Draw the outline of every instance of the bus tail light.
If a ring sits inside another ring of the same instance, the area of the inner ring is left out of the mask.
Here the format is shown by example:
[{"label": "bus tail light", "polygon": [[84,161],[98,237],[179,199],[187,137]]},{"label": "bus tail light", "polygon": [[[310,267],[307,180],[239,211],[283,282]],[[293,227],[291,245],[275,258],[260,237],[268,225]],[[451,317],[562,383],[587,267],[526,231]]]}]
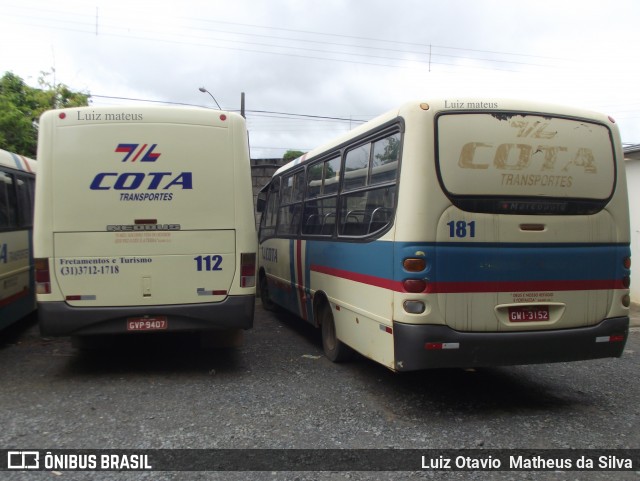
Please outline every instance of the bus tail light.
[{"label": "bus tail light", "polygon": [[421,314],[425,312],[426,308],[424,302],[416,300],[406,300],[403,304],[404,311],[411,314]]},{"label": "bus tail light", "polygon": [[405,291],[412,293],[419,293],[424,292],[427,287],[427,282],[422,279],[405,279],[402,284]]},{"label": "bus tail light", "polygon": [[623,260],[623,265],[625,269],[630,269],[631,267],[631,258],[629,257],[625,257]]},{"label": "bus tail light", "polygon": [[408,258],[403,260],[403,265],[404,269],[409,272],[421,272],[425,270],[426,266],[426,260],[423,258]]},{"label": "bus tail light", "polygon": [[241,260],[240,273],[241,271],[240,286],[243,287],[254,287],[256,279],[255,277],[256,265],[256,253],[241,253]]},{"label": "bus tail light", "polygon": [[623,307],[628,308],[630,307],[631,301],[630,296],[627,294],[626,294],[622,296],[621,301]]},{"label": "bus tail light", "polygon": [[36,293],[41,294],[51,294],[51,286],[49,266],[49,258],[36,258],[34,261],[35,269],[35,273]]}]

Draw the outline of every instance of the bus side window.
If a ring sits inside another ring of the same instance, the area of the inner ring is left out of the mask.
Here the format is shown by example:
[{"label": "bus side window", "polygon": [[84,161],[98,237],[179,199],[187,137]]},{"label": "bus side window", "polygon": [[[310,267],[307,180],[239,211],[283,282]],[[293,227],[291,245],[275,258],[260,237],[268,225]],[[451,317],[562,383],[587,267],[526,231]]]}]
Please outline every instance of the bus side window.
[{"label": "bus side window", "polygon": [[401,140],[400,133],[395,133],[348,151],[346,159],[343,186],[343,192],[340,198],[340,214],[339,235],[347,237],[361,237],[368,236],[382,230],[392,222],[395,203],[397,175]]},{"label": "bus side window", "polygon": [[17,211],[16,198],[14,188],[13,176],[5,172],[0,172],[0,228],[8,228],[15,227],[17,223]]},{"label": "bus side window", "polygon": [[18,225],[21,227],[31,227],[33,224],[33,213],[34,183],[32,179],[21,177],[16,178],[16,182],[18,205]]},{"label": "bus side window", "polygon": [[348,152],[346,156],[344,173],[343,190],[351,190],[363,187],[367,184],[367,180],[369,169],[369,159],[371,147],[370,143],[362,145]]},{"label": "bus side window", "polygon": [[307,168],[306,199],[302,220],[302,235],[313,235],[332,236],[334,231],[336,216],[336,197],[338,190],[341,157],[337,156],[325,161],[321,161],[313,164]]},{"label": "bus side window", "polygon": [[275,179],[272,183],[267,196],[266,203],[266,207],[262,215],[260,233],[260,240],[273,236],[275,233],[277,222],[277,217],[279,201],[279,179]]},{"label": "bus side window", "polygon": [[278,235],[297,235],[298,233],[302,218],[302,204],[304,193],[304,171],[302,170],[294,174],[282,178],[283,194],[281,199],[276,231]]},{"label": "bus side window", "polygon": [[370,185],[379,184],[387,182],[393,182],[396,180],[399,156],[400,152],[400,133],[396,133],[377,141],[373,145],[373,150],[371,172]]}]

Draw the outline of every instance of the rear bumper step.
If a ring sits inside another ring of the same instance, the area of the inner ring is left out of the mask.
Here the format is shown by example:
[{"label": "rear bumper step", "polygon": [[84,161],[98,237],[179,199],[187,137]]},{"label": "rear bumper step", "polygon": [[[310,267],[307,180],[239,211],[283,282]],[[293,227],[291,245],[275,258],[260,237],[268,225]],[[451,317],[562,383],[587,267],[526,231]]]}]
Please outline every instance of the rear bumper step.
[{"label": "rear bumper step", "polygon": [[[606,319],[594,326],[571,329],[521,332],[460,332],[443,325],[416,325],[394,322],[394,342],[396,365],[397,371],[407,371],[434,368],[467,367],[480,367],[561,362],[612,357],[618,357],[622,355],[629,331],[629,317],[624,317]],[[615,342],[607,342],[608,338],[614,338]],[[441,344],[445,347],[438,350]]]},{"label": "rear bumper step", "polygon": [[41,334],[48,337],[127,333],[127,319],[136,318],[162,316],[167,318],[169,331],[197,331],[227,329],[249,329],[253,327],[255,296],[230,296],[222,302],[212,303],[169,305],[81,308],[69,306],[66,302],[38,302],[38,312]]}]

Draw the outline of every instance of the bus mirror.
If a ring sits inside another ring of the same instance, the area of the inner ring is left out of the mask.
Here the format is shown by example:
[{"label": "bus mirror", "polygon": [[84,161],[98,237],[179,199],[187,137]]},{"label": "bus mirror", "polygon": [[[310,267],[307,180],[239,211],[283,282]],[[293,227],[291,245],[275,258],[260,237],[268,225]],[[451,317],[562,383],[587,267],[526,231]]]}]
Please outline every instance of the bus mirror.
[{"label": "bus mirror", "polygon": [[262,213],[265,209],[266,201],[264,197],[260,197],[260,195],[257,199],[256,204],[256,209],[258,213]]}]

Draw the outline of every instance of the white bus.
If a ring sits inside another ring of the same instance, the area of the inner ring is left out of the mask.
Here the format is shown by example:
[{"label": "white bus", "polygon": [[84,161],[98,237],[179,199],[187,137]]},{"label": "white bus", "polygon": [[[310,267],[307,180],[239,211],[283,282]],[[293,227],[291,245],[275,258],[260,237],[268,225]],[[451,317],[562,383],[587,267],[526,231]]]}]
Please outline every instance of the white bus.
[{"label": "white bus", "polygon": [[42,168],[36,192],[35,231],[36,282],[41,331],[44,336],[69,336],[81,338],[102,334],[156,331],[222,331],[240,331],[252,328],[254,315],[256,250],[257,244],[247,134],[244,118],[234,113],[192,108],[86,107],[48,111],[41,118],[37,159]]},{"label": "white bus", "polygon": [[621,141],[614,119],[596,113],[550,105],[504,100],[441,100],[405,104],[280,168],[259,195],[259,210],[263,211],[259,235],[259,289],[265,307],[283,306],[321,329],[325,353],[332,361],[344,360],[353,350],[396,371],[443,367],[469,367],[557,362],[621,356],[628,335],[630,260],[628,201]]},{"label": "white bus", "polygon": [[0,330],[24,317],[35,310],[36,302],[34,283],[32,233],[33,219],[33,200],[35,189],[36,164],[32,159],[0,149]]}]

